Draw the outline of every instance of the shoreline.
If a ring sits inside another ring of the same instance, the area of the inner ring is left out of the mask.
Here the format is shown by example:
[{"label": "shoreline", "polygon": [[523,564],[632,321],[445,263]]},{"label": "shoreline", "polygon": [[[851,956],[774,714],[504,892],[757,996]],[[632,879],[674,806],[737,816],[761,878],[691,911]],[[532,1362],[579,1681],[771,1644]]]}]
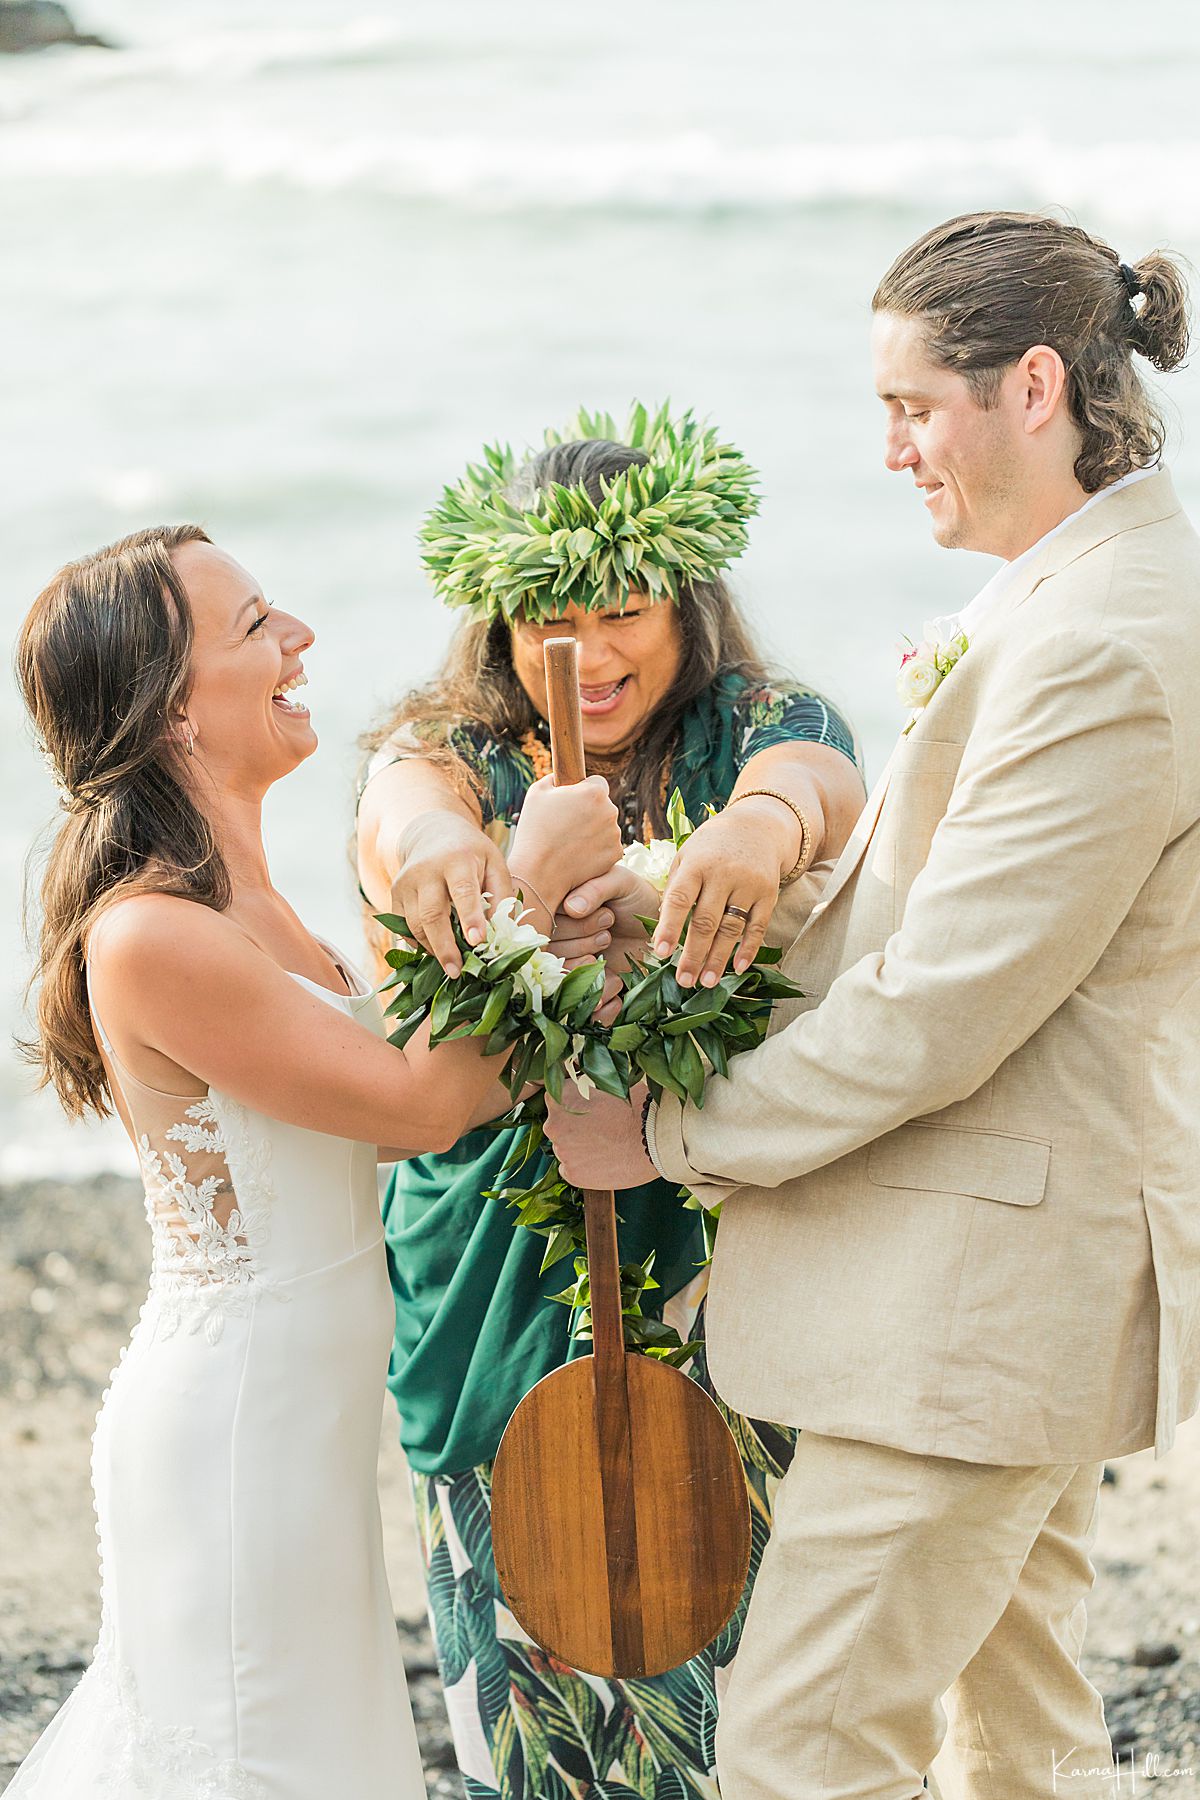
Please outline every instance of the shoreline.
[{"label": "shoreline", "polygon": [[[38,1180],[0,1185],[0,1791],[89,1661],[98,1623],[98,1579],[89,1469],[90,1439],[101,1395],[144,1296],[149,1260],[149,1237],[138,1183],[113,1174],[76,1181]],[[1113,1793],[1132,1791],[1131,1756],[1140,1791],[1156,1780],[1169,1781],[1171,1794],[1200,1800],[1200,1541],[1192,1523],[1200,1514],[1200,1419],[1182,1426],[1175,1448],[1157,1464],[1150,1450],[1115,1461],[1103,1492],[1083,1666],[1102,1694],[1122,1776]],[[424,1595],[404,1461],[397,1444],[390,1399],[381,1394],[380,1486],[388,1570],[431,1794],[438,1800],[461,1800],[425,1617]]]}]

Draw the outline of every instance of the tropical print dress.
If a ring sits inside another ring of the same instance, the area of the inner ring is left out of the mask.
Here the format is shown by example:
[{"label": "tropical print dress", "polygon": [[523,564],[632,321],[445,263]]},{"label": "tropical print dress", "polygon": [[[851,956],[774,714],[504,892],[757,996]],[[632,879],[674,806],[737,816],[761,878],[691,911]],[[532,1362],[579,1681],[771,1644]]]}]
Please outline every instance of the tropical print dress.
[{"label": "tropical print dress", "polygon": [[[731,1414],[713,1394],[738,1441],[752,1510],[752,1554],[746,1590],[734,1616],[715,1642],[685,1666],[652,1679],[618,1681],[582,1674],[548,1656],[529,1639],[505,1604],[494,1565],[490,1505],[492,1461],[508,1418],[533,1384],[574,1355],[565,1309],[549,1298],[561,1285],[561,1269],[541,1273],[542,1240],[513,1228],[504,1207],[484,1196],[497,1185],[511,1135],[473,1131],[448,1153],[414,1158],[396,1167],[385,1197],[384,1216],[396,1308],[396,1331],[389,1380],[401,1417],[401,1438],[411,1469],[433,1634],[459,1764],[469,1800],[717,1800],[715,1734],[720,1698],[770,1528],[774,1493],[793,1453],[794,1431]],[[727,674],[693,705],[683,721],[668,776],[695,819],[706,803],[724,804],[746,762],[769,746],[798,740],[829,745],[857,760],[851,727],[823,698],[800,686],[757,686]],[[700,1348],[686,1371],[711,1394],[703,1346],[706,1275],[701,1221],[670,1183],[655,1181],[620,1197],[619,1243],[622,1262],[654,1255],[660,1315]],[[465,724],[451,741],[480,782],[485,829],[505,843],[541,758]]]}]

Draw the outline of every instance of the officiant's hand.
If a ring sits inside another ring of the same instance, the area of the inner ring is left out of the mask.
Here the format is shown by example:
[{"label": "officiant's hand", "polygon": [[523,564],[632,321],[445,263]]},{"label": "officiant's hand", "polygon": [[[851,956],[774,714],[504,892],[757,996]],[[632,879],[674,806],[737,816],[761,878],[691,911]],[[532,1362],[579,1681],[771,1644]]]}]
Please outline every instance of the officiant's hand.
[{"label": "officiant's hand", "polygon": [[782,863],[795,862],[799,827],[778,801],[750,799],[704,822],[679,850],[663,900],[654,949],[661,955],[670,955],[687,929],[677,975],[682,986],[715,986],[732,958],[738,973],[749,967],[763,942],[779,894]]},{"label": "officiant's hand", "polygon": [[620,1190],[643,1185],[659,1177],[642,1144],[641,1122],[647,1091],[643,1084],[633,1090],[629,1103],[595,1091],[587,1102],[570,1092],[561,1106],[548,1098],[546,1130],[566,1179],[577,1187]]}]

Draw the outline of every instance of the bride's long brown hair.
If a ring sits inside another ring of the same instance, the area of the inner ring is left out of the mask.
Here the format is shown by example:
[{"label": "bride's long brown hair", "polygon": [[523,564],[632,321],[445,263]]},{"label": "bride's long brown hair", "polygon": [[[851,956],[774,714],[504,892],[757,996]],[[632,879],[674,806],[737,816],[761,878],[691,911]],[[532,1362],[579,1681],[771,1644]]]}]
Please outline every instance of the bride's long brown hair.
[{"label": "bride's long brown hair", "polygon": [[189,795],[178,764],[180,748],[171,731],[185,713],[191,684],[192,614],[171,553],[185,543],[210,541],[201,527],[187,524],[141,531],[63,568],[39,595],[22,627],[16,655],[17,678],[41,747],[62,791],[65,816],[52,840],[41,881],[39,932],[30,992],[36,989],[36,1037],[20,1046],[71,1116],[112,1111],[108,1083],[92,1029],[84,968],[88,934],[102,908],[131,891],[167,892],[223,911],[231,901],[230,879],[207,820]]}]

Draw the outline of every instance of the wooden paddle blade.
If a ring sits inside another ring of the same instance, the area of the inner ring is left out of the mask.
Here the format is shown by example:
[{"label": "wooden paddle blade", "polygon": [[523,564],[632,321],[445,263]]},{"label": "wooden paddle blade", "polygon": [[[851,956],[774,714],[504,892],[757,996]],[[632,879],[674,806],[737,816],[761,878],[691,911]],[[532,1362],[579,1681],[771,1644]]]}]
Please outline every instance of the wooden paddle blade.
[{"label": "wooden paddle blade", "polygon": [[[744,1590],[752,1544],[747,1486],[736,1445],[717,1407],[703,1390],[683,1374],[644,1356],[625,1356],[630,1433],[627,1467],[604,1469],[596,1425],[597,1388],[594,1358],[583,1359],[555,1371],[538,1383],[515,1411],[500,1446],[493,1474],[492,1521],[496,1565],[503,1593],[520,1624],[544,1650],[584,1673],[623,1679],[655,1675],[680,1666],[707,1646],[728,1622]],[[633,1529],[612,1530],[612,1514],[627,1509],[631,1490]]]}]

